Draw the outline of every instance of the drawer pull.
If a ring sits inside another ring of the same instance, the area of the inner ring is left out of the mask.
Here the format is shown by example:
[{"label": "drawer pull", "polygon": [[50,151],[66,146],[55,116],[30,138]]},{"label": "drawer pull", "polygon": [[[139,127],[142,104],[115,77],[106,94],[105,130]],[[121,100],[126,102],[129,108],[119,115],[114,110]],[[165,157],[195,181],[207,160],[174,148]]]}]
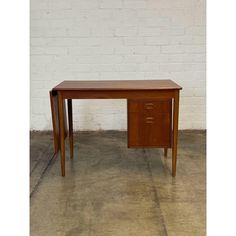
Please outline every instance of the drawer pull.
[{"label": "drawer pull", "polygon": [[146,117],[145,121],[147,124],[151,124],[154,123],[154,117]]},{"label": "drawer pull", "polygon": [[149,124],[153,124],[155,122],[152,120],[146,120],[146,123]]},{"label": "drawer pull", "polygon": [[146,117],[146,120],[153,120],[155,118],[153,117]]},{"label": "drawer pull", "polygon": [[145,108],[149,110],[153,109],[154,104],[152,103],[145,103]]}]

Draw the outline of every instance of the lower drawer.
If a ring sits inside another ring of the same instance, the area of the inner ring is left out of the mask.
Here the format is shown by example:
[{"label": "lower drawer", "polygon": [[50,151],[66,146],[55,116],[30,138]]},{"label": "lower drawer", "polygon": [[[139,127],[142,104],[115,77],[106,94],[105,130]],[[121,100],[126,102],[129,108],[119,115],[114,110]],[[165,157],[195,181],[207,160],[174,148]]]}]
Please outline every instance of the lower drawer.
[{"label": "lower drawer", "polygon": [[[170,105],[169,109],[164,108],[163,112],[160,112],[160,108],[156,113],[154,109],[151,113],[142,109],[133,111],[133,106],[130,110],[129,104],[133,103],[128,101],[128,147],[171,147],[172,120],[172,108]],[[152,102],[159,107],[163,105],[163,101],[160,101],[160,106],[158,106],[158,99]],[[140,101],[141,105],[137,107],[142,107],[143,101]]]}]

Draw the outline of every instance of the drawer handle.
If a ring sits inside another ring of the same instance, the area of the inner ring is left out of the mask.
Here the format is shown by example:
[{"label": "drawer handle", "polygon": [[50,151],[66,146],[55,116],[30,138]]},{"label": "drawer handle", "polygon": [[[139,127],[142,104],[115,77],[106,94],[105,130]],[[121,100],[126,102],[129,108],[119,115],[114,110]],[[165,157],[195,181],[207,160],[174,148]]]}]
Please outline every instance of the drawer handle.
[{"label": "drawer handle", "polygon": [[153,120],[155,118],[153,117],[146,117],[146,120]]},{"label": "drawer handle", "polygon": [[152,103],[145,103],[145,108],[149,110],[153,109],[153,105],[155,104]]},{"label": "drawer handle", "polygon": [[154,117],[146,117],[146,122],[147,124],[151,124],[154,123]]}]

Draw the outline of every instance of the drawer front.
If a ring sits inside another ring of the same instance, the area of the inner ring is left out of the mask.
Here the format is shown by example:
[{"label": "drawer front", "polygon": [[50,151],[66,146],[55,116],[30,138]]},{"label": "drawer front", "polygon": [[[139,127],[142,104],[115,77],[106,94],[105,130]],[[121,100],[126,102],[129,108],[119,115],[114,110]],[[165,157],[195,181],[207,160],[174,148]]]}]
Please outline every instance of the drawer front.
[{"label": "drawer front", "polygon": [[[128,104],[128,146],[131,147],[171,147],[171,132],[172,122],[171,101],[160,101],[160,105],[156,100],[152,102],[153,109],[146,109],[146,106],[149,106],[150,101],[140,101],[139,105],[137,101],[129,101]],[[140,108],[135,110],[133,105],[134,105]],[[131,105],[131,111],[130,108],[130,103]]]},{"label": "drawer front", "polygon": [[144,112],[165,113],[169,113],[172,106],[172,102],[171,99],[162,99],[158,100],[128,100],[128,108],[129,112]]}]

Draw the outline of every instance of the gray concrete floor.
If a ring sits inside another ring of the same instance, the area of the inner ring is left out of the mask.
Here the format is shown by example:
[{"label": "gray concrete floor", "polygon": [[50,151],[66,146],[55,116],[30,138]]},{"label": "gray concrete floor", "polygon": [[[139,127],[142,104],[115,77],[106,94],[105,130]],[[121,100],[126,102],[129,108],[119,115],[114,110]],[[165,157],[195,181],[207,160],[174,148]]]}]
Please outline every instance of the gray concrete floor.
[{"label": "gray concrete floor", "polygon": [[68,142],[66,152],[66,177],[60,177],[60,161],[58,156],[53,156],[53,146],[51,133],[45,132],[31,132],[31,139],[30,162],[31,178],[30,187],[31,191],[30,204],[30,226],[31,236],[88,236],[92,235],[105,236],[144,236],[165,235],[172,236],[206,235],[206,228],[206,135],[204,131],[182,131],[179,135],[179,143],[177,169],[177,174],[176,178],[171,178],[171,153],[169,149],[167,161],[163,158],[163,149],[128,149],[126,132],[107,131],[105,132],[81,132],[75,134],[75,150],[74,161],[69,159]]}]

